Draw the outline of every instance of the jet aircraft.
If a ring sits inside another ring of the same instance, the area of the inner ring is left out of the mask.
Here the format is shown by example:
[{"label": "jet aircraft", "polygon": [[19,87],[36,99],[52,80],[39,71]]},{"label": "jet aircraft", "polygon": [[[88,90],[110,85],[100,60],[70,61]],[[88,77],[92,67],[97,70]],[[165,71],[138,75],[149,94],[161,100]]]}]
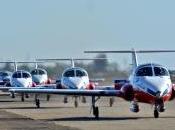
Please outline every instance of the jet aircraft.
[{"label": "jet aircraft", "polygon": [[[60,75],[56,81],[56,88],[59,89],[81,89],[85,88],[90,89],[94,89],[96,83],[99,82],[104,81],[104,79],[89,79],[89,77],[87,71],[84,69],[79,67],[75,67],[75,61],[92,60],[103,60],[107,58],[67,58],[65,59],[37,59],[37,61],[46,62],[66,61],[71,61],[71,66],[65,69],[62,74],[60,79]],[[73,96],[75,100],[74,101],[74,106],[77,107],[78,107],[78,96],[74,95],[76,96]],[[64,96],[64,103],[68,103],[68,97],[66,96]],[[85,103],[86,103],[86,99],[83,95],[82,97],[82,102]]]},{"label": "jet aircraft", "polygon": [[[91,104],[91,105],[95,118],[99,118],[99,110],[97,105],[96,107],[96,102],[100,97],[105,96],[109,96],[120,97],[126,100],[131,102],[131,105],[130,110],[133,112],[139,112],[140,108],[138,103],[145,103],[150,104],[155,107],[154,108],[154,117],[158,119],[160,113],[165,111],[165,102],[168,101],[172,100],[175,96],[175,89],[172,84],[168,70],[166,67],[158,64],[153,63],[149,63],[140,65],[138,65],[137,57],[137,53],[158,53],[171,52],[175,52],[175,50],[137,50],[131,49],[133,50],[111,51],[85,51],[85,53],[131,53],[132,55],[132,72],[128,79],[127,80],[123,80],[114,88],[116,89],[96,89],[92,85],[88,85],[88,81],[89,80],[80,81],[78,75],[80,70],[79,68],[73,69],[75,70],[69,70],[65,72],[68,72],[63,74],[69,74],[73,75],[77,77],[76,82],[77,83],[74,83],[75,79],[71,81],[71,77],[68,78],[70,78],[70,82],[69,84],[65,83],[63,89],[13,89],[9,90],[13,93],[15,92],[19,93],[23,93],[52,94],[66,95],[81,96],[88,96],[92,97]],[[87,76],[86,72],[81,70],[81,74],[83,73],[85,80]],[[65,78],[61,81],[64,83],[67,78]],[[66,88],[68,85],[69,89]],[[74,89],[76,88],[74,87],[78,88],[80,89]],[[67,77],[67,75],[64,76]]]},{"label": "jet aircraft", "polygon": [[[21,88],[25,88],[36,87],[40,88],[41,86],[41,88],[44,86],[38,85],[36,85],[32,80],[32,75],[30,74],[31,73],[25,70],[18,70],[18,68],[17,64],[22,63],[35,63],[37,62],[25,61],[17,61],[19,62],[15,61],[14,62],[12,61],[8,61],[6,62],[0,62],[1,63],[13,63],[14,65],[14,71],[11,75],[9,84],[5,84],[0,87],[0,90],[5,91],[7,91],[12,88],[17,88],[15,89]],[[21,101],[24,101],[24,94],[22,94],[21,97]],[[15,98],[15,94],[10,96],[12,96],[12,98]],[[27,93],[26,96],[27,97],[28,97]]]}]

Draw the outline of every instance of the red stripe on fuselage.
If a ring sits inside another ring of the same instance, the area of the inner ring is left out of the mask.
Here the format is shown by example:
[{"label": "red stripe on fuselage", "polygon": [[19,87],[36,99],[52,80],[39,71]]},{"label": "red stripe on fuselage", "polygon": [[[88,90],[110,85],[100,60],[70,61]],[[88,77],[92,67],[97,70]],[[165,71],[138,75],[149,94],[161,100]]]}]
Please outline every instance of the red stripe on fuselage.
[{"label": "red stripe on fuselage", "polygon": [[[134,91],[134,98],[139,102],[151,104],[154,104],[156,99],[156,97],[149,94],[145,92],[141,91]],[[164,103],[165,101],[169,101],[171,97],[172,93],[172,91],[170,91],[170,92],[164,95],[163,98]]]}]

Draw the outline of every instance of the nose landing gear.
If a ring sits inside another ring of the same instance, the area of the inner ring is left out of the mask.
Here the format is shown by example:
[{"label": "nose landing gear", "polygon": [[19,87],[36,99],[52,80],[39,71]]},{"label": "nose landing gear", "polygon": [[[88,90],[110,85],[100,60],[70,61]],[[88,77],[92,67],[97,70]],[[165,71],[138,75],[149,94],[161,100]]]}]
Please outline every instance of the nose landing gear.
[{"label": "nose landing gear", "polygon": [[37,93],[35,96],[35,100],[36,108],[40,108],[40,98],[39,100]]},{"label": "nose landing gear", "polygon": [[154,115],[155,118],[159,118],[159,112],[164,112],[165,110],[165,108],[164,103],[162,98],[158,98],[155,102]]},{"label": "nose landing gear", "polygon": [[95,117],[95,119],[99,119],[99,110],[98,106],[95,105],[96,101],[98,101],[100,98],[101,97],[95,98],[95,96],[92,96],[92,104],[93,114]]}]

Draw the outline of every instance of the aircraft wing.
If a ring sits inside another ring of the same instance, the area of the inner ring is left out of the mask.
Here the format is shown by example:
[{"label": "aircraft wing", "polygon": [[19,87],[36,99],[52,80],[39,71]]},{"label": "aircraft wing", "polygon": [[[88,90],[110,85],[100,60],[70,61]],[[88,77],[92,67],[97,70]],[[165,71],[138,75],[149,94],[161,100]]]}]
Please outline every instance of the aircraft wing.
[{"label": "aircraft wing", "polygon": [[[47,89],[45,88],[50,89],[55,89],[56,87],[56,85],[54,84],[50,84],[46,85],[38,85],[35,87],[31,87],[31,89]],[[10,87],[4,86],[0,86],[0,91],[7,92],[11,89],[30,89],[26,87],[20,87],[8,86]]]},{"label": "aircraft wing", "polygon": [[93,79],[89,79],[90,82],[104,82],[106,80],[103,78],[97,78]]},{"label": "aircraft wing", "polygon": [[95,86],[95,89],[98,90],[115,90],[115,89],[114,85],[108,86],[97,86],[99,85]]},{"label": "aircraft wing", "polygon": [[13,87],[0,86],[0,91],[5,91],[5,92],[9,90],[10,89],[15,88]]},{"label": "aircraft wing", "polygon": [[66,95],[84,96],[115,96],[122,97],[122,95],[123,95],[121,91],[117,90],[90,90],[78,89],[80,90],[74,89],[36,89],[31,88],[27,89],[10,89],[9,91],[12,93],[29,93],[44,94],[51,94]]},{"label": "aircraft wing", "polygon": [[41,85],[37,85],[34,87],[32,88],[47,88],[51,89],[52,87],[52,89],[56,88],[56,84],[45,84]]}]

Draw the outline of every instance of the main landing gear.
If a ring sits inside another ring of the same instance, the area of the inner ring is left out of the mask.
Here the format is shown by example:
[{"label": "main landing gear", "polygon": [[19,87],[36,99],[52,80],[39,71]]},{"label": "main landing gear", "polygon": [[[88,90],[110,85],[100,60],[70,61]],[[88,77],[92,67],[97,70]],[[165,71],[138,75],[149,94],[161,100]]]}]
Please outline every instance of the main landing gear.
[{"label": "main landing gear", "polygon": [[112,97],[110,97],[109,102],[109,106],[112,107],[114,103],[114,98]]},{"label": "main landing gear", "polygon": [[13,92],[11,92],[11,98],[15,98],[15,93]]},{"label": "main landing gear", "polygon": [[76,109],[78,106],[78,98],[79,97],[75,96],[74,105]]},{"label": "main landing gear", "polygon": [[[73,96],[74,102],[74,107],[77,108],[78,106],[78,96]],[[63,101],[64,103],[68,103],[68,97],[66,96],[64,96],[64,100]],[[86,100],[84,96],[82,99],[82,103],[83,101],[85,104]]]},{"label": "main landing gear", "polygon": [[[38,98],[38,94],[35,94],[35,102],[36,108],[40,108],[40,99]],[[50,99],[50,95],[48,93],[46,97],[47,99],[48,102]]]},{"label": "main landing gear", "polygon": [[21,96],[21,100],[23,103],[25,99],[24,98],[24,93],[22,93]]},{"label": "main landing gear", "polygon": [[40,98],[39,100],[37,93],[35,96],[35,103],[37,108],[40,108]]},{"label": "main landing gear", "polygon": [[[78,96],[75,96],[74,105],[76,109],[78,106]],[[86,103],[86,97],[84,96],[82,96],[82,103]],[[79,98],[81,98],[80,96]]]},{"label": "main landing gear", "polygon": [[50,96],[51,95],[47,94],[46,99],[48,101],[50,101]]},{"label": "main landing gear", "polygon": [[86,103],[86,97],[84,96],[82,96],[82,103]]},{"label": "main landing gear", "polygon": [[21,101],[24,102],[25,100],[25,98],[29,98],[29,95],[27,94],[22,93],[21,96]]},{"label": "main landing gear", "polygon": [[64,100],[63,101],[64,103],[68,103],[68,97],[66,96],[64,96]]},{"label": "main landing gear", "polygon": [[133,112],[137,113],[138,111],[139,113],[139,106],[137,102],[136,101],[132,101],[131,104],[130,110]]},{"label": "main landing gear", "polygon": [[98,101],[100,98],[101,97],[95,98],[95,96],[92,96],[92,104],[93,114],[95,117],[95,119],[99,119],[99,111],[98,106],[95,105],[96,101]]}]

